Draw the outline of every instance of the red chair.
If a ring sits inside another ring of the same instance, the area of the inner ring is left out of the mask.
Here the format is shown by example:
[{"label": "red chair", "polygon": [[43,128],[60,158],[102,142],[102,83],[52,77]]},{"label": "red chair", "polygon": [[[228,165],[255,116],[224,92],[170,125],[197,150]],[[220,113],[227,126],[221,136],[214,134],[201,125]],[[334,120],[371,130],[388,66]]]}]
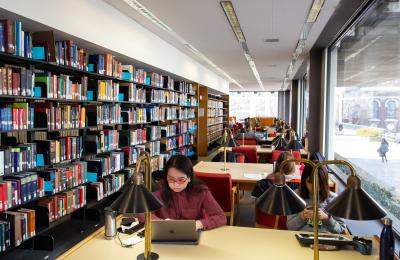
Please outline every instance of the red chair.
[{"label": "red chair", "polygon": [[261,210],[256,209],[255,218],[256,216],[256,227],[261,228],[270,228],[282,230],[287,230],[287,218],[286,216],[282,216],[272,215],[259,211]]},{"label": "red chair", "polygon": [[275,131],[273,132],[268,132],[268,137],[276,137],[276,135],[277,135]]},{"label": "red chair", "polygon": [[243,138],[245,139],[239,138],[241,139],[236,139],[237,142],[241,145],[257,145],[257,139],[249,138]]},{"label": "red chair", "polygon": [[[274,163],[272,162],[277,161],[281,153],[285,151],[279,150],[273,150],[271,156],[271,161],[269,162]],[[292,151],[292,154],[295,159],[301,159],[301,155],[300,151]]]},{"label": "red chair", "polygon": [[232,181],[230,173],[219,174],[221,173],[211,173],[195,172],[196,177],[204,181],[210,190],[213,196],[223,210],[226,216],[228,216],[230,220],[229,224],[233,226],[234,216],[234,207],[235,197],[237,194],[237,186],[232,186]]},{"label": "red chair", "polygon": [[257,154],[257,150],[255,146],[254,147],[250,147],[240,146],[238,147],[232,147],[232,152],[237,153],[239,153],[244,154],[247,159],[247,161],[245,162],[252,163],[257,163],[258,161]]}]

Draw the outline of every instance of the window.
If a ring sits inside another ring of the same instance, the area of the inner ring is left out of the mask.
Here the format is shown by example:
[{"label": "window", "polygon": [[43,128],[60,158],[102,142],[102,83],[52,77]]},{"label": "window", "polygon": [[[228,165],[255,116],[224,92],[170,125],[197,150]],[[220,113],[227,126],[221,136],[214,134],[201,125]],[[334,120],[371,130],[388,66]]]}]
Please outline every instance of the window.
[{"label": "window", "polygon": [[[345,159],[354,165],[366,191],[387,210],[389,217],[393,219],[394,228],[400,231],[400,115],[398,111],[400,96],[400,44],[400,3],[396,1],[376,1],[370,9],[333,46],[329,50],[329,87],[334,94],[329,97],[333,112],[327,120],[333,120],[335,124],[329,124],[336,129],[329,134],[333,142],[330,142],[329,155],[330,159]],[[350,173],[343,169],[343,179]],[[384,147],[385,139],[389,145],[387,151]]]},{"label": "window", "polygon": [[244,121],[245,118],[250,117],[276,117],[278,113],[278,92],[230,92],[229,101],[230,102],[229,107],[230,110],[229,113],[230,116],[235,116],[238,121]]}]

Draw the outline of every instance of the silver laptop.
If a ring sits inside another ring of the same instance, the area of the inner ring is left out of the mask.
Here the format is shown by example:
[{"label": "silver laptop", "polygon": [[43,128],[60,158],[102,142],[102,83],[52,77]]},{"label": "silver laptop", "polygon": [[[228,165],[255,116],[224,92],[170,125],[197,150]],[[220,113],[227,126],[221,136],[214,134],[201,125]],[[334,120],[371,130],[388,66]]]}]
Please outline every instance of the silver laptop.
[{"label": "silver laptop", "polygon": [[180,244],[197,245],[199,241],[199,237],[200,231],[197,231],[196,228],[195,220],[152,220],[152,242],[155,243]]}]

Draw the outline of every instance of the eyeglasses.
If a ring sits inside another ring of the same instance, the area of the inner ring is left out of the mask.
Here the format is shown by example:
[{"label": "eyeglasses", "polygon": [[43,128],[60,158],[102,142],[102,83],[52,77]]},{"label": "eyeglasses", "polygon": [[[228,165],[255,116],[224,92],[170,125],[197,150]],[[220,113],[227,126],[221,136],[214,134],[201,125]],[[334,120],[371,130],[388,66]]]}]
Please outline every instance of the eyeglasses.
[{"label": "eyeglasses", "polygon": [[173,183],[182,184],[184,183],[189,179],[186,177],[176,178],[178,179],[168,176],[167,174],[167,182],[169,183]]}]

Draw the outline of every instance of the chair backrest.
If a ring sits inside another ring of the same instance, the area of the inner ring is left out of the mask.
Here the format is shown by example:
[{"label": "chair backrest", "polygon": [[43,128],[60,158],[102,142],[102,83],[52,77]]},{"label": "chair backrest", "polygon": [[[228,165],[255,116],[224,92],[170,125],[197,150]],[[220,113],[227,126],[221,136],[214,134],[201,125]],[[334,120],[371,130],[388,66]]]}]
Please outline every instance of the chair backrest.
[{"label": "chair backrest", "polygon": [[[264,213],[257,209],[256,210],[256,223],[260,225],[264,226],[267,228],[275,228],[276,222],[276,218],[277,216]],[[279,216],[277,229],[283,230],[287,230],[287,217],[285,216]]]},{"label": "chair backrest", "polygon": [[243,138],[237,138],[236,141],[241,145],[257,145],[257,139],[251,138],[247,138],[241,139]]},{"label": "chair backrest", "polygon": [[231,175],[228,173],[211,173],[195,172],[196,177],[197,177],[206,183],[212,194],[215,199],[223,210],[225,212],[230,212],[232,208],[231,209],[231,205],[232,182]]},{"label": "chair backrest", "polygon": [[250,163],[257,163],[257,151],[256,147],[244,147],[238,146],[240,147],[232,147],[232,151],[235,153],[239,153],[244,154],[247,159],[247,162]]},{"label": "chair backrest", "polygon": [[[274,163],[272,162],[277,161],[281,153],[285,151],[281,150],[273,150],[271,156],[271,161],[269,162]],[[301,159],[301,155],[300,151],[292,151],[293,157],[296,159]]]}]

